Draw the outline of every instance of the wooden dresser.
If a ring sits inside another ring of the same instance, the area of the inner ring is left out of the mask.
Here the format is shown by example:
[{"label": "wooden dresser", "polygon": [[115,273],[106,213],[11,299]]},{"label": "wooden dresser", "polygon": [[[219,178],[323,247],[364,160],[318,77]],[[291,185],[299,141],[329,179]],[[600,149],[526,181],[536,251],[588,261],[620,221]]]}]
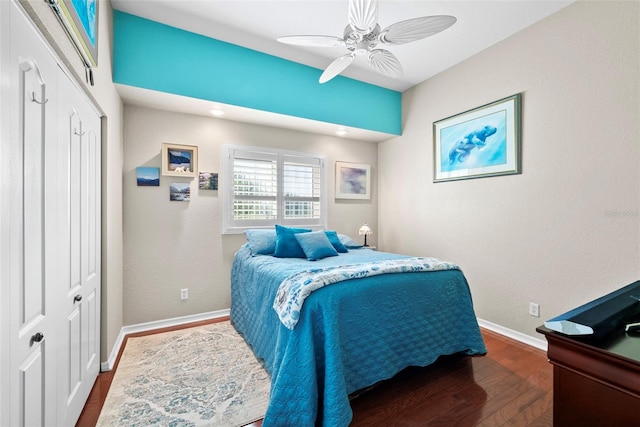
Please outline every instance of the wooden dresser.
[{"label": "wooden dresser", "polygon": [[554,386],[554,400],[553,415],[555,427],[574,426],[614,426],[618,427],[635,426],[640,427],[640,333],[626,333],[620,329],[599,340],[570,337],[541,326],[537,328],[538,332],[544,334],[548,342],[548,359],[553,364]]}]

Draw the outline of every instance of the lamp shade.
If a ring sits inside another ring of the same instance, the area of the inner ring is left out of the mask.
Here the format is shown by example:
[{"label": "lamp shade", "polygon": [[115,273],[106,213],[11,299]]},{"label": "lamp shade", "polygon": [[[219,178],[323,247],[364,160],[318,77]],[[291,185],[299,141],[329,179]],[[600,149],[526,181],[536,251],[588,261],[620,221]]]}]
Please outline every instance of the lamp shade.
[{"label": "lamp shade", "polygon": [[369,235],[373,234],[373,231],[366,223],[362,225],[359,230],[359,235]]}]

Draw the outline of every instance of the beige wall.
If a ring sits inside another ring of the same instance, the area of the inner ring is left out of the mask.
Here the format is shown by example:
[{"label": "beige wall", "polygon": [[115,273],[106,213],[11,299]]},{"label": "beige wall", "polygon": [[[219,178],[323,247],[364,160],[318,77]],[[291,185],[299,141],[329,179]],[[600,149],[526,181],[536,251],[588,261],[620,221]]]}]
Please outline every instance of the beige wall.
[{"label": "beige wall", "polygon": [[[536,338],[535,327],[550,318],[640,278],[640,3],[636,2],[579,2],[404,93],[404,135],[379,144],[379,245],[386,250],[438,257],[459,263],[469,280],[478,317]],[[523,165],[522,175],[433,183],[432,122],[516,93],[523,93],[522,133]],[[541,318],[528,316],[528,302],[539,302]]]},{"label": "beige wall", "polygon": [[[327,155],[329,219],[327,227],[357,238],[357,230],[365,220],[377,231],[377,201],[376,194],[377,146],[371,143],[235,122],[208,117],[176,113],[126,105],[124,124],[123,204],[124,210],[124,324],[128,325],[230,308],[230,270],[234,252],[246,241],[244,235],[221,235],[222,195],[220,191],[199,191],[197,179],[161,176],[160,187],[137,187],[135,167],[142,166],[161,167],[161,146],[163,142],[198,146],[199,170],[222,173],[221,157],[223,144],[255,145]],[[334,170],[335,160],[372,164],[372,199],[368,201],[335,201],[334,196]],[[187,202],[169,201],[169,186],[171,182],[191,182],[191,200]],[[181,288],[189,288],[189,300],[180,301]]]},{"label": "beige wall", "polygon": [[99,1],[98,67],[94,68],[94,86],[86,85],[84,69],[80,59],[50,7],[43,0],[19,0],[21,4],[70,71],[103,113],[102,166],[102,267],[101,360],[106,360],[122,328],[122,147],[122,103],[112,82],[111,61],[112,21],[112,9],[109,1]]}]

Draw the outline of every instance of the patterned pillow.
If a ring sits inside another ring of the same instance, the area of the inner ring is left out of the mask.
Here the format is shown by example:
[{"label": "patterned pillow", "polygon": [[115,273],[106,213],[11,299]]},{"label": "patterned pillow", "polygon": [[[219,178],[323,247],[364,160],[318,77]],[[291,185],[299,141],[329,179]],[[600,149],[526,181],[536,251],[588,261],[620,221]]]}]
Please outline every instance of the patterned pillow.
[{"label": "patterned pillow", "polygon": [[295,234],[311,232],[311,229],[293,228],[277,225],[275,225],[277,235],[274,256],[282,258],[306,258],[305,254],[295,237]]},{"label": "patterned pillow", "polygon": [[293,234],[300,245],[307,259],[311,261],[314,261],[322,259],[326,257],[337,256],[338,253],[323,230],[315,232]]},{"label": "patterned pillow", "polygon": [[275,229],[252,229],[244,231],[252,254],[253,255],[270,255],[275,252],[276,244],[276,233]]}]

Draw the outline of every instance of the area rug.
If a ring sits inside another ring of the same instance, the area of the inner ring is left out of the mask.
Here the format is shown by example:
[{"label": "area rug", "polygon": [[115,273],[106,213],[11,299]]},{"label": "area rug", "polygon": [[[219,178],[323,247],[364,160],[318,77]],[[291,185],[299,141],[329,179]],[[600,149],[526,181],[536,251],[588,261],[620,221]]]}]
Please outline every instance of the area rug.
[{"label": "area rug", "polygon": [[176,331],[128,339],[98,421],[97,426],[212,426],[229,427],[242,426],[263,418],[269,398],[270,380],[267,373],[243,339],[229,322],[225,321]]}]

